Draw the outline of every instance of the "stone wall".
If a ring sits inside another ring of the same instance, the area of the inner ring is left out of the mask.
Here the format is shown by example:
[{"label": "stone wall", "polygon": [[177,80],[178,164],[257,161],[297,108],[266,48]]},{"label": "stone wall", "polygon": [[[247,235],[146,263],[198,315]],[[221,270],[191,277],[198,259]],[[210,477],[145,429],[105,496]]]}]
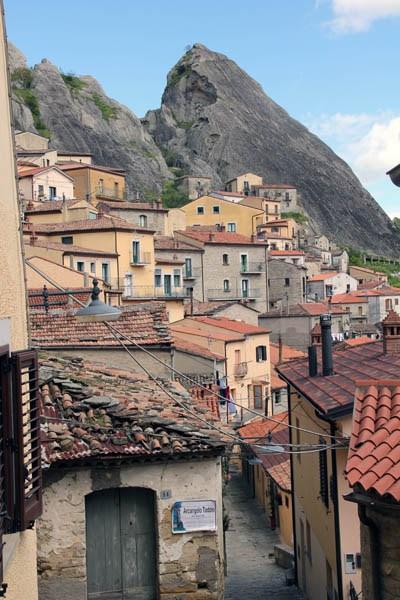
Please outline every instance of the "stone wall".
[{"label": "stone wall", "polygon": [[[381,557],[380,566],[381,588],[381,600],[398,600],[400,596],[400,558],[399,521],[397,512],[387,512],[386,514],[367,508],[367,516],[371,518],[377,524],[379,531],[380,553]],[[374,600],[373,587],[369,528],[361,524],[362,579],[362,596],[363,600]]]},{"label": "stone wall", "polygon": [[274,306],[281,306],[286,309],[287,304],[291,305],[304,302],[304,295],[306,271],[304,268],[276,259],[268,261],[269,298],[270,308]]},{"label": "stone wall", "polygon": [[[119,487],[145,487],[156,491],[159,594],[160,600],[221,600],[223,596],[224,551],[223,542],[221,462],[219,458],[147,465],[139,464],[106,469],[102,468],[66,470],[52,468],[45,473],[44,510],[38,525],[38,555],[39,591],[41,600],[86,600],[86,549],[85,496],[96,490]],[[177,534],[171,533],[171,508],[176,500],[200,499],[217,500],[217,532],[204,532]],[[171,490],[171,498],[161,499],[161,490]]]}]

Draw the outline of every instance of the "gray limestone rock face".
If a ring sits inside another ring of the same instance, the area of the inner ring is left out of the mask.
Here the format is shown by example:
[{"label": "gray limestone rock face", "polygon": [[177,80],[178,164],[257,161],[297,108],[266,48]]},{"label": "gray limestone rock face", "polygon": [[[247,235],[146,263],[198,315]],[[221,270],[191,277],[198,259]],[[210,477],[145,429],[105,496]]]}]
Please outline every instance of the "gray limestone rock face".
[{"label": "gray limestone rock face", "polygon": [[347,164],[324,143],[267,96],[259,84],[230,59],[197,43],[181,59],[169,73],[160,109],[148,112],[143,122],[159,146],[168,152],[190,174],[212,176],[214,185],[220,187],[223,182],[241,173],[249,171],[262,175],[267,183],[292,183],[301,193],[303,207],[315,228],[340,244],[390,255],[399,254],[400,239],[388,217],[362,185]]},{"label": "gray limestone rock face", "polygon": [[[151,136],[145,129],[138,118],[127,107],[107,97],[98,82],[93,77],[85,76],[78,79],[79,89],[74,88],[67,84],[61,73],[52,63],[45,59],[33,68],[30,89],[37,99],[40,112],[40,119],[50,132],[50,146],[65,151],[79,151],[92,153],[96,164],[120,168],[126,170],[129,193],[133,199],[136,192],[154,191],[156,194],[161,190],[163,181],[171,175],[160,151]],[[13,98],[14,121],[17,129],[36,131],[31,111],[21,97],[14,93]]]}]

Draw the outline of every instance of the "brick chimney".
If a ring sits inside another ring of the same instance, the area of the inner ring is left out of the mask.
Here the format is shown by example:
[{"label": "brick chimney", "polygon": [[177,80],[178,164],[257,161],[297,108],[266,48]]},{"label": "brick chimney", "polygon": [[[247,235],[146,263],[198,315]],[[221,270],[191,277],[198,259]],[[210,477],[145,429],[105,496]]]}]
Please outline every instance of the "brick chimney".
[{"label": "brick chimney", "polygon": [[383,336],[383,348],[384,354],[391,355],[400,355],[400,317],[394,310],[390,310],[385,318],[382,322]]},{"label": "brick chimney", "polygon": [[311,331],[311,344],[314,345],[321,345],[321,336],[322,332],[321,331],[321,327],[320,323],[316,323],[312,330]]},{"label": "brick chimney", "polygon": [[213,232],[209,232],[209,241],[214,241],[215,237],[215,234]]}]

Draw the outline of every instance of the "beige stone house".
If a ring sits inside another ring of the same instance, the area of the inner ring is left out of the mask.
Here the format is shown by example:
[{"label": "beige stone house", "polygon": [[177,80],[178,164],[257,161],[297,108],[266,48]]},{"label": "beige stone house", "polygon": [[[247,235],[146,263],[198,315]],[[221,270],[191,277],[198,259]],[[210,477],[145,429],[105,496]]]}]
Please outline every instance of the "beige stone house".
[{"label": "beige stone house", "polygon": [[246,172],[226,182],[224,187],[226,191],[238,193],[246,195],[250,195],[251,191],[253,187],[258,185],[262,185],[263,181],[262,177],[250,172]]},{"label": "beige stone house", "polygon": [[20,212],[16,184],[16,161],[12,131],[9,80],[3,2],[0,2],[0,187],[1,191],[0,212],[1,231],[0,242],[1,285],[0,302],[0,382],[1,394],[0,419],[1,425],[0,432],[1,460],[2,466],[0,484],[0,593],[3,597],[7,589],[7,600],[38,600],[36,565],[36,531],[33,524],[41,511],[41,471],[37,395],[35,391],[37,380],[37,354],[30,349],[27,312],[27,301],[20,221]]},{"label": "beige stone house", "polygon": [[184,176],[176,178],[176,180],[178,187],[182,192],[186,194],[189,200],[193,200],[201,196],[207,195],[211,190],[211,186],[212,182],[211,177],[204,176],[184,175]]},{"label": "beige stone house", "polygon": [[200,399],[193,398],[177,383],[163,383],[164,391],[145,376],[130,370],[113,369],[103,363],[91,363],[77,359],[63,360],[44,355],[41,360],[40,380],[44,446],[44,510],[38,526],[38,559],[40,600],[53,600],[60,597],[88,600],[102,597],[170,599],[184,597],[214,600],[223,600],[224,553],[221,458],[225,445],[224,436],[211,428],[218,417],[202,406],[201,415],[212,425],[205,424],[185,410],[186,403],[196,410]]},{"label": "beige stone house", "polygon": [[123,202],[102,200],[97,203],[97,209],[112,216],[115,216],[123,219],[137,227],[154,230],[156,234],[164,235],[167,229],[168,209],[163,208],[161,201],[153,202],[137,202],[127,201]]},{"label": "beige stone house", "polygon": [[43,202],[75,198],[73,179],[63,172],[56,166],[47,166],[45,167],[35,167],[28,169],[23,169],[19,168],[18,177],[19,175],[19,188],[20,196],[26,206],[27,202]]}]

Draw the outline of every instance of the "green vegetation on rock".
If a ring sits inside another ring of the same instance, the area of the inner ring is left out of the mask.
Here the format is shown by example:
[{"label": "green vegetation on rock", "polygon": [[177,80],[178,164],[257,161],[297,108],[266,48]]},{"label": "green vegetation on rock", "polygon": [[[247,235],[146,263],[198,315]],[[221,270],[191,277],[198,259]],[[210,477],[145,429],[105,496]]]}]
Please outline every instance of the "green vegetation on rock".
[{"label": "green vegetation on rock", "polygon": [[114,106],[108,103],[103,97],[96,93],[92,93],[91,97],[94,103],[100,111],[104,120],[109,121],[113,119],[117,118],[118,111],[117,107]]},{"label": "green vegetation on rock", "polygon": [[178,189],[176,180],[167,180],[164,184],[161,196],[164,207],[169,208],[175,208],[183,206],[190,201],[187,195]]},{"label": "green vegetation on rock", "polygon": [[31,87],[33,76],[32,70],[28,68],[24,67],[19,67],[12,72],[11,77],[11,81],[14,87],[19,84],[22,88],[28,89]]},{"label": "green vegetation on rock", "polygon": [[46,125],[42,120],[40,112],[39,103],[37,98],[33,90],[29,88],[14,88],[13,93],[30,109],[33,119],[34,125],[39,134],[45,137],[50,138],[50,132]]},{"label": "green vegetation on rock", "polygon": [[388,277],[389,284],[395,287],[400,287],[400,261],[397,263],[387,261],[382,257],[379,261],[375,262],[365,260],[365,254],[360,251],[353,248],[346,248],[349,255],[349,266],[358,266],[370,269],[376,272],[385,273]]},{"label": "green vegetation on rock", "polygon": [[284,219],[292,219],[298,224],[304,224],[308,222],[308,217],[302,213],[293,211],[288,211],[290,212],[282,212],[280,216]]},{"label": "green vegetation on rock", "polygon": [[398,217],[394,217],[392,222],[397,231],[400,232],[400,218]]},{"label": "green vegetation on rock", "polygon": [[61,76],[67,86],[72,94],[77,93],[83,89],[87,84],[81,79],[75,75],[76,74],[70,73],[66,74],[61,72]]}]

